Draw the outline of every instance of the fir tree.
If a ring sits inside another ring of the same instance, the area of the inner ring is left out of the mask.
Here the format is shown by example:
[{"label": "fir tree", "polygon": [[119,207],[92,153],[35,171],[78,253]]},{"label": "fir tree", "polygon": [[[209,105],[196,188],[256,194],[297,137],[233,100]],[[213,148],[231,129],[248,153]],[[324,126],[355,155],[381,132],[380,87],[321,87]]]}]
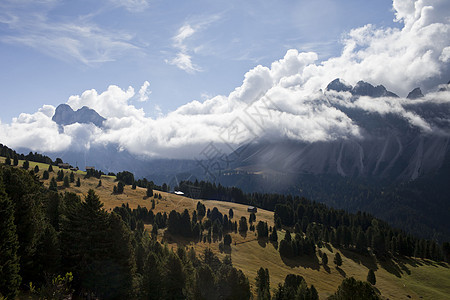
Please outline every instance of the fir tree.
[{"label": "fir tree", "polygon": [[53,176],[50,182],[49,189],[53,191],[57,191],[57,183],[54,177]]},{"label": "fir tree", "polygon": [[5,165],[11,165],[11,160],[9,156],[10,155],[7,155],[5,161]]},{"label": "fir tree", "polygon": [[13,165],[16,166],[18,166],[19,160],[17,155],[14,155],[13,161]]},{"label": "fir tree", "polygon": [[70,181],[68,176],[67,175],[64,177],[64,181],[63,186],[66,188],[70,187]]},{"label": "fir tree", "polygon": [[22,167],[23,165],[23,169],[28,170],[29,166],[29,162],[30,161],[26,160],[24,161]]},{"label": "fir tree", "polygon": [[81,183],[80,178],[77,178],[76,185],[76,187],[80,187],[81,185]]},{"label": "fir tree", "polygon": [[152,197],[153,195],[153,191],[151,185],[148,185],[147,187],[146,196],[148,197]]},{"label": "fir tree", "polygon": [[0,295],[2,295],[8,299],[15,299],[16,295],[17,295],[21,280],[19,273],[20,266],[17,254],[19,246],[18,237],[16,231],[16,227],[14,223],[14,209],[13,202],[8,197],[4,191],[3,184],[0,176],[0,254]]},{"label": "fir tree", "polygon": [[34,173],[36,174],[39,173],[39,169],[40,170],[37,164],[34,169]]},{"label": "fir tree", "polygon": [[101,187],[102,186],[102,182],[100,179],[97,186],[97,187]]},{"label": "fir tree", "polygon": [[121,181],[119,181],[117,187],[117,193],[122,194],[124,191],[124,183]]},{"label": "fir tree", "polygon": [[340,252],[337,252],[334,258],[334,262],[338,268],[339,267],[342,265],[342,259],[340,254],[338,253]]},{"label": "fir tree", "polygon": [[256,279],[257,299],[262,300],[270,300],[270,279],[269,272],[267,268],[265,269],[261,267],[258,271]]},{"label": "fir tree", "polygon": [[41,177],[45,180],[48,180],[49,178],[49,173],[46,169],[43,173],[43,177]]},{"label": "fir tree", "polygon": [[71,172],[70,175],[70,183],[74,183],[75,181],[75,177],[73,172]]},{"label": "fir tree", "polygon": [[322,258],[322,265],[325,266],[328,264],[328,257],[326,253],[323,253]]},{"label": "fir tree", "polygon": [[48,168],[48,172],[53,172],[53,166],[50,164]]},{"label": "fir tree", "polygon": [[370,269],[367,276],[367,282],[368,282],[373,285],[377,284],[376,283],[376,279],[374,271],[371,269]]}]

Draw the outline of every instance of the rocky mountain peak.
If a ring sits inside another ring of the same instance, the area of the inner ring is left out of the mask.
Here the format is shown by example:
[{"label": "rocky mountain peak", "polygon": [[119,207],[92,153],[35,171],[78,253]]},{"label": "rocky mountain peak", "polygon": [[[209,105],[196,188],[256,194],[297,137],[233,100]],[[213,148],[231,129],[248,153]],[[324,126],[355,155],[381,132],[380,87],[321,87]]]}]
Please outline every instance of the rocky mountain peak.
[{"label": "rocky mountain peak", "polygon": [[408,94],[407,98],[410,99],[415,99],[420,98],[424,96],[422,93],[421,89],[418,87],[414,89]]},{"label": "rocky mountain peak", "polygon": [[54,116],[52,118],[53,121],[60,125],[68,125],[76,123],[82,123],[87,124],[92,123],[98,127],[102,127],[103,121],[107,120],[101,116],[94,110],[86,106],[84,106],[76,111],[73,110],[69,105],[65,104],[61,104],[56,108]]}]

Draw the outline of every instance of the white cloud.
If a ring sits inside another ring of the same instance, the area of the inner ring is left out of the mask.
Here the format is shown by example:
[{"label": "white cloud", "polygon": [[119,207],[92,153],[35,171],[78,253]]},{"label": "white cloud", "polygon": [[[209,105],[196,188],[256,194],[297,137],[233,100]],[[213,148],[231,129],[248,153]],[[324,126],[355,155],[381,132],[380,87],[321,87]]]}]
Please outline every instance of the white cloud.
[{"label": "white cloud", "polygon": [[177,66],[180,69],[192,74],[201,70],[199,67],[192,63],[192,59],[190,55],[189,55],[184,52],[179,52],[174,58],[170,60],[166,60],[166,63]]},{"label": "white cloud", "polygon": [[204,29],[210,24],[216,21],[220,18],[218,15],[213,15],[208,17],[204,17],[200,20],[190,23],[189,22],[185,24],[179,28],[176,35],[172,37],[173,45],[174,48],[177,52],[173,58],[164,60],[167,63],[173,65],[186,72],[192,74],[198,72],[203,70],[198,66],[192,62],[192,53],[196,53],[200,49],[202,48],[202,45],[193,47],[188,47],[188,40],[193,37],[195,33]]},{"label": "white cloud", "polygon": [[141,102],[144,102],[148,100],[149,96],[151,93],[152,92],[148,89],[150,84],[149,83],[148,81],[145,81],[139,90],[138,95],[139,93],[139,98],[137,99]]},{"label": "white cloud", "polygon": [[[355,137],[360,138],[363,132],[358,123],[346,114],[344,108],[370,114],[393,114],[406,120],[410,125],[424,132],[439,130],[433,122],[420,114],[421,105],[450,105],[449,91],[428,93],[424,98],[413,100],[402,98],[352,98],[350,93],[321,92],[330,81],[339,77],[354,85],[360,79],[376,84],[383,84],[389,89],[403,95],[421,83],[439,80],[440,76],[446,72],[447,64],[443,64],[450,46],[448,19],[442,13],[428,7],[432,4],[446,5],[441,1],[420,1],[413,2],[394,2],[397,20],[403,23],[403,28],[379,28],[369,25],[350,31],[345,40],[342,55],[317,64],[317,53],[300,53],[296,50],[288,50],[285,56],[268,67],[259,65],[245,74],[242,84],[228,95],[219,95],[200,102],[192,101],[165,115],[159,113],[156,118],[146,117],[144,111],[130,104],[136,95],[132,86],[125,90],[113,85],[102,93],[92,90],[70,97],[67,102],[74,110],[86,106],[94,109],[106,119],[103,129],[84,124],[74,124],[64,127],[64,133],[59,133],[56,125],[50,118],[54,108],[45,106],[33,115],[23,114],[9,125],[1,125],[0,140],[13,147],[27,147],[42,151],[54,151],[74,146],[87,148],[97,144],[113,144],[134,154],[152,156],[193,158],[210,142],[227,151],[255,138],[292,139],[306,142],[325,141]],[[189,55],[183,52],[183,46],[196,32],[195,26],[185,26],[180,29],[174,39],[181,54],[175,64],[187,71],[195,69]],[[149,83],[145,81],[138,93],[139,100],[145,98]]]}]

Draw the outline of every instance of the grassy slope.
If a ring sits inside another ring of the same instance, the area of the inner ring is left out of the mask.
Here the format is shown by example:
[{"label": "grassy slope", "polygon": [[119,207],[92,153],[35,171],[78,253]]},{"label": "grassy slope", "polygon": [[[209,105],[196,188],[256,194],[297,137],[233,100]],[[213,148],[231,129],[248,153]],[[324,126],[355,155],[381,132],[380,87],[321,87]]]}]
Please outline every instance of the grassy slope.
[{"label": "grassy slope", "polygon": [[[269,243],[263,243],[256,240],[255,233],[249,231],[246,237],[236,234],[231,234],[233,239],[231,254],[233,264],[247,275],[253,288],[257,270],[262,266],[269,269],[272,290],[282,281],[288,273],[301,274],[309,284],[314,284],[322,300],[333,293],[341,282],[343,278],[353,276],[358,279],[365,280],[369,268],[374,268],[377,280],[376,287],[383,297],[391,299],[408,299],[407,294],[413,299],[446,299],[450,293],[450,269],[448,264],[438,264],[434,262],[418,259],[404,259],[393,262],[381,262],[349,252],[341,252],[343,264],[339,270],[333,265],[333,259],[337,250],[331,247],[319,249],[327,254],[329,259],[329,267],[324,268],[320,263],[320,258],[303,257],[295,260],[286,260],[281,258],[277,250]],[[145,197],[146,190],[142,188],[133,189],[126,185],[124,195],[112,195],[115,177],[102,176],[102,187],[97,187],[98,178],[83,179],[84,172],[78,171],[76,176],[81,178],[81,187],[75,187],[73,183],[67,190],[84,196],[90,188],[94,189],[104,203],[105,209],[109,211],[123,203],[129,203],[131,208],[135,208],[139,205],[150,209],[151,201]],[[157,201],[154,212],[162,211],[169,212],[173,209],[180,211],[187,209],[192,213],[198,201],[184,197],[162,192],[157,192],[162,194],[162,199]],[[228,209],[233,208],[235,221],[242,216],[248,217],[247,206],[231,203],[207,200],[203,202],[208,209],[216,207],[223,213],[228,214]],[[176,248],[178,244],[195,248],[197,253],[201,253],[208,246],[222,258],[227,254],[218,251],[218,242],[208,243],[194,243],[181,239],[172,240],[166,239],[170,247]],[[261,220],[269,222],[269,226],[273,226],[273,213],[259,209],[257,215],[257,221]],[[42,171],[47,169],[48,165],[38,164],[40,169],[39,175],[42,176]],[[30,162],[30,170],[38,163]],[[53,167],[56,172],[49,177],[56,176],[57,167]],[[158,239],[164,238],[162,230]],[[285,234],[280,231],[279,240]],[[48,187],[49,180],[42,182]],[[0,163],[4,160],[0,156]],[[63,185],[59,181],[58,186]],[[150,229],[150,225],[145,226]]]}]

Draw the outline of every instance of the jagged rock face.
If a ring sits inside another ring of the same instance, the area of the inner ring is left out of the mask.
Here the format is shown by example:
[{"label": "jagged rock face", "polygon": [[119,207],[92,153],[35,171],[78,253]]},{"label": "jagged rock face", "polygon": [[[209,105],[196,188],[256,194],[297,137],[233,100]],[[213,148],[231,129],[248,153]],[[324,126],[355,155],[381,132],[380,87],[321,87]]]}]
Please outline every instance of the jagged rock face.
[{"label": "jagged rock face", "polygon": [[352,95],[357,96],[368,96],[376,98],[377,97],[398,97],[395,93],[388,91],[383,85],[379,85],[375,87],[369,83],[363,81],[359,81],[351,91]]},{"label": "jagged rock face", "polygon": [[415,99],[420,98],[424,96],[422,93],[421,89],[418,87],[416,88],[409,93],[407,97],[409,99]]},{"label": "jagged rock face", "polygon": [[327,85],[326,90],[331,90],[339,92],[350,92],[354,96],[368,96],[376,98],[377,97],[399,97],[394,93],[389,91],[382,85],[374,86],[371,84],[363,81],[359,81],[353,88],[351,85],[345,83],[338,78],[331,82]]},{"label": "jagged rock face", "polygon": [[94,110],[84,106],[80,109],[74,112],[69,105],[65,104],[61,104],[56,108],[54,116],[51,119],[60,125],[68,125],[76,123],[83,123],[87,124],[92,123],[98,127],[102,127],[103,121],[107,120],[101,116]]},{"label": "jagged rock face", "polygon": [[338,78],[334,80],[327,85],[326,90],[333,90],[339,92],[348,92],[352,90],[352,86],[347,84],[343,82]]}]

